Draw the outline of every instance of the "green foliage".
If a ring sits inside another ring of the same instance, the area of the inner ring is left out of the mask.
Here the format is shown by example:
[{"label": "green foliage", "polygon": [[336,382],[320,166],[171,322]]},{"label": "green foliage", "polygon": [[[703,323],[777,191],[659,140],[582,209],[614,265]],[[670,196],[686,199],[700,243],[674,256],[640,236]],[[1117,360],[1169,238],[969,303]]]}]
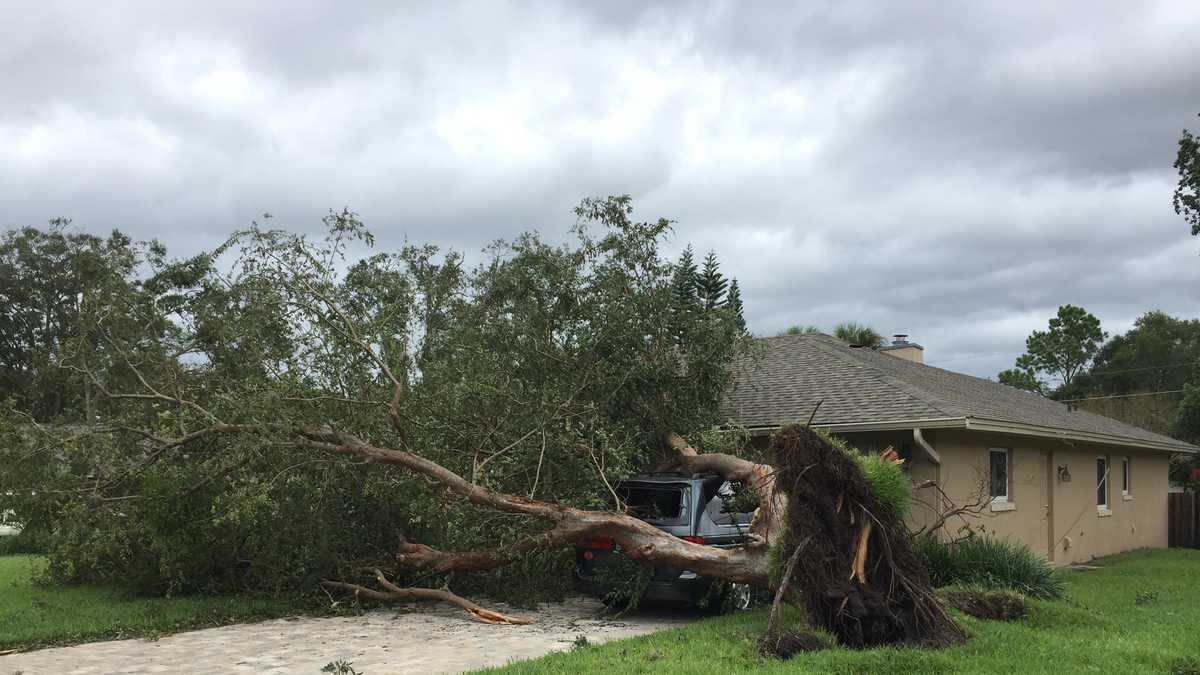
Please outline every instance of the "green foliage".
[{"label": "green foliage", "polygon": [[912,495],[912,485],[909,476],[897,465],[874,454],[864,454],[858,453],[855,457],[866,478],[872,493],[881,503],[885,505],[899,518],[904,518],[910,510]]},{"label": "green foliage", "polygon": [[1200,363],[1200,320],[1176,318],[1160,311],[1149,311],[1136,320],[1133,328],[1123,334],[1114,336],[1099,349],[1088,372],[1079,376],[1079,383],[1088,390],[1089,395],[1107,395],[1174,390],[1179,389],[1193,379],[1196,365]]},{"label": "green foliage", "polygon": [[1048,331],[1032,331],[1026,342],[1026,353],[1017,359],[1015,368],[1001,374],[1001,382],[1036,391],[1042,391],[1046,385],[1038,380],[1038,374],[1049,374],[1059,381],[1058,395],[1072,393],[1071,386],[1076,376],[1084,372],[1108,335],[1101,330],[1099,319],[1082,308],[1071,305],[1059,306],[1057,315],[1049,320]]},{"label": "green foliage", "polygon": [[834,337],[849,344],[875,349],[883,344],[884,338],[871,326],[851,321],[837,324],[834,329]]},{"label": "green foliage", "polygon": [[332,673],[335,675],[367,675],[353,668],[352,662],[344,660],[337,660],[327,664],[321,668],[321,672],[328,673]]},{"label": "green foliage", "polygon": [[817,326],[809,324],[810,325],[800,325],[799,324],[790,326],[778,334],[781,336],[786,335],[817,334],[821,333],[821,329]]},{"label": "green foliage", "polygon": [[1178,151],[1174,167],[1178,171],[1179,182],[1173,196],[1173,205],[1176,213],[1182,216],[1191,227],[1191,235],[1200,235],[1200,140],[1184,129],[1178,144]]},{"label": "green foliage", "polygon": [[711,310],[725,305],[725,296],[729,281],[719,272],[719,264],[714,251],[710,251],[705,258],[702,270],[697,278],[697,288],[699,296],[706,310]]},{"label": "green foliage", "polygon": [[1172,426],[1172,430],[1175,436],[1190,442],[1200,442],[1200,384],[1188,384],[1178,406]]},{"label": "green foliage", "polygon": [[990,590],[1005,589],[1016,591],[1032,597],[1047,599],[1062,598],[1064,591],[1063,581],[1046,561],[1021,544],[986,536],[977,536],[953,543],[943,542],[932,536],[927,535],[917,538],[917,552],[925,564],[934,586],[971,585]]},{"label": "green foliage", "polygon": [[49,538],[47,534],[30,530],[23,530],[14,534],[0,535],[0,556],[5,556],[21,554],[38,554],[45,553],[49,546]]},{"label": "green foliage", "polygon": [[998,379],[1000,383],[1020,389],[1040,394],[1045,394],[1046,385],[1038,378],[1036,368],[1033,362],[1033,357],[1027,354],[1018,357],[1014,368],[999,372]]},{"label": "green foliage", "polygon": [[[52,353],[64,372],[115,397],[96,396],[92,426],[45,422],[26,400],[0,410],[0,486],[0,510],[13,509],[32,532],[52,532],[49,569],[54,580],[118,582],[148,593],[243,590],[278,593],[309,592],[321,577],[354,577],[362,566],[387,566],[399,536],[448,550],[504,547],[542,531],[545,525],[473,507],[400,470],[295,446],[296,429],[328,426],[384,446],[408,448],[486,487],[585,508],[605,506],[605,487],[652,464],[662,431],[713,428],[735,361],[750,353],[751,342],[728,306],[705,310],[691,269],[663,260],[658,247],[670,230],[669,221],[633,222],[627,196],[582,201],[572,243],[552,246],[533,233],[489,247],[480,266],[465,270],[461,254],[411,244],[390,252],[370,252],[373,239],[351,211],[329,213],[322,241],[255,224],[202,257],[170,262],[159,245],[121,247],[139,254],[120,272],[98,280],[75,320],[93,340],[67,339]],[[569,565],[560,554],[531,555],[511,572],[453,581],[517,601],[562,589]],[[401,581],[435,585],[444,580],[427,576]]]},{"label": "green foliage", "polygon": [[1076,402],[1083,409],[1166,435],[1173,435],[1187,441],[1186,431],[1176,431],[1175,419],[1179,416],[1180,391],[1195,381],[1196,367],[1200,362],[1200,320],[1175,318],[1161,311],[1150,311],[1139,317],[1132,329],[1109,340],[1096,353],[1090,370],[1076,377],[1070,392],[1072,398],[1087,398]]},{"label": "green foliage", "polygon": [[744,308],[739,285],[737,279],[733,278],[730,282],[725,306],[734,318],[735,323],[744,334],[747,328],[744,316]]}]

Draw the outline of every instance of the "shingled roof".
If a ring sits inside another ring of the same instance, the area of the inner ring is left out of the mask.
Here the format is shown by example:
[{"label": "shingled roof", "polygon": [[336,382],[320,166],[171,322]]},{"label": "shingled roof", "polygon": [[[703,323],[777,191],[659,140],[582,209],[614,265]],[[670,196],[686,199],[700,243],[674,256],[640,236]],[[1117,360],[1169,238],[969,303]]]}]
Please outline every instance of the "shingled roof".
[{"label": "shingled roof", "polygon": [[1179,452],[1196,452],[1198,447],[1108,418],[1078,410],[1038,395],[995,382],[913,362],[868,349],[853,347],[824,334],[801,334],[762,339],[765,350],[759,361],[742,363],[735,388],[726,401],[725,416],[751,429],[770,429],[788,421],[806,421],[820,401],[813,426],[851,430],[953,427],[1098,442]]}]

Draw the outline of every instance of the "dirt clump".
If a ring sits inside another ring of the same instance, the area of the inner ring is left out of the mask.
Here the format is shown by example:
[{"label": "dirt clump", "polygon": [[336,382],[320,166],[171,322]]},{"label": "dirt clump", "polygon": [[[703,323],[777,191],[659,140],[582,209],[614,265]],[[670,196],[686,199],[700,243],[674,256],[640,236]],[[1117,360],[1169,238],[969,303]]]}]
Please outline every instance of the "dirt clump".
[{"label": "dirt clump", "polygon": [[1019,619],[1027,615],[1028,609],[1023,596],[1009,591],[991,591],[963,590],[944,593],[947,604],[964,613],[977,618],[986,620],[1011,621]]},{"label": "dirt clump", "polygon": [[795,631],[790,631],[777,636],[764,636],[759,642],[759,649],[762,654],[783,659],[787,659],[799,653],[819,651],[828,648],[828,643],[819,636],[811,632]]}]

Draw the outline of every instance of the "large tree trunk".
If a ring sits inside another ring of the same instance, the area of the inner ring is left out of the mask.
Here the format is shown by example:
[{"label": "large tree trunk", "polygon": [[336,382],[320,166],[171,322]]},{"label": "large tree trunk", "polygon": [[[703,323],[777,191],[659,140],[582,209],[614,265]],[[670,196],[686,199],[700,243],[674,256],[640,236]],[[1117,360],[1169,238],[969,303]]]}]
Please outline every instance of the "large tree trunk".
[{"label": "large tree trunk", "polygon": [[[401,542],[396,554],[397,568],[406,570],[457,571],[483,571],[497,568],[532,550],[571,545],[586,538],[607,537],[619,543],[624,553],[638,562],[690,570],[702,576],[765,587],[769,585],[767,550],[781,531],[782,498],[774,494],[774,472],[769,466],[722,454],[699,454],[675,434],[667,435],[668,467],[690,473],[714,473],[750,486],[763,498],[750,527],[749,542],[744,546],[725,549],[688,542],[627,514],[610,511],[590,511],[488,490],[431,461],[407,451],[374,446],[355,436],[319,429],[305,429],[296,441],[301,446],[399,466],[434,480],[476,505],[504,512],[524,515],[549,523],[549,530],[502,550],[453,552],[438,550],[420,543]],[[403,598],[395,590],[385,593],[341,582],[332,585],[378,600],[413,599],[413,593]],[[425,598],[461,603],[442,595]]]},{"label": "large tree trunk", "polygon": [[[305,430],[297,442],[312,448],[400,466],[436,481],[479,507],[528,516],[549,523],[547,531],[500,551],[447,552],[416,543],[402,542],[395,556],[398,569],[444,572],[491,570],[532,550],[569,545],[594,536],[614,539],[628,557],[645,564],[690,570],[702,576],[769,588],[768,549],[776,543],[790,560],[786,577],[794,579],[798,588],[788,596],[804,605],[812,624],[827,629],[848,647],[900,643],[941,646],[958,643],[965,637],[930,591],[928,576],[913,550],[909,534],[900,519],[876,499],[856,461],[811,430],[799,425],[782,430],[772,440],[772,452],[779,469],[725,454],[699,454],[675,433],[664,438],[669,457],[660,468],[692,473],[712,473],[750,486],[760,497],[746,545],[725,549],[690,543],[622,512],[588,511],[489,490],[411,452],[374,446],[355,436],[315,429]],[[427,599],[448,601],[491,623],[518,623],[524,620],[489,612],[447,591],[396,588],[379,572],[375,574],[386,593],[339,582],[326,584],[380,600]],[[790,591],[779,588],[780,599]]]}]

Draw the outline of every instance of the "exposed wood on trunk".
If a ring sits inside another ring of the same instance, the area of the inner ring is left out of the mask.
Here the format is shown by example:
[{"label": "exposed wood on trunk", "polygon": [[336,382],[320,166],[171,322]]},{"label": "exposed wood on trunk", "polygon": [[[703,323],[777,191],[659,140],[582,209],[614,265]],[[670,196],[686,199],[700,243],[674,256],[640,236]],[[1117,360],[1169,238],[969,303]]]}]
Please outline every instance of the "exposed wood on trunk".
[{"label": "exposed wood on trunk", "polygon": [[[769,585],[765,544],[780,530],[772,500],[764,500],[751,525],[752,545],[725,549],[688,542],[622,512],[590,511],[493,491],[473,483],[438,464],[407,451],[375,446],[355,436],[311,427],[300,432],[296,443],[305,447],[399,466],[434,480],[474,504],[504,512],[525,515],[548,523],[552,527],[546,532],[501,551],[448,552],[405,542],[397,553],[397,566],[438,571],[476,571],[496,568],[533,549],[572,544],[589,537],[609,537],[619,543],[625,555],[640,562],[690,570],[700,575],[763,587]],[[698,472],[713,472],[732,480],[742,480],[771,495],[774,480],[769,467],[727,455],[701,455],[682,442],[668,445],[679,465]]]}]

